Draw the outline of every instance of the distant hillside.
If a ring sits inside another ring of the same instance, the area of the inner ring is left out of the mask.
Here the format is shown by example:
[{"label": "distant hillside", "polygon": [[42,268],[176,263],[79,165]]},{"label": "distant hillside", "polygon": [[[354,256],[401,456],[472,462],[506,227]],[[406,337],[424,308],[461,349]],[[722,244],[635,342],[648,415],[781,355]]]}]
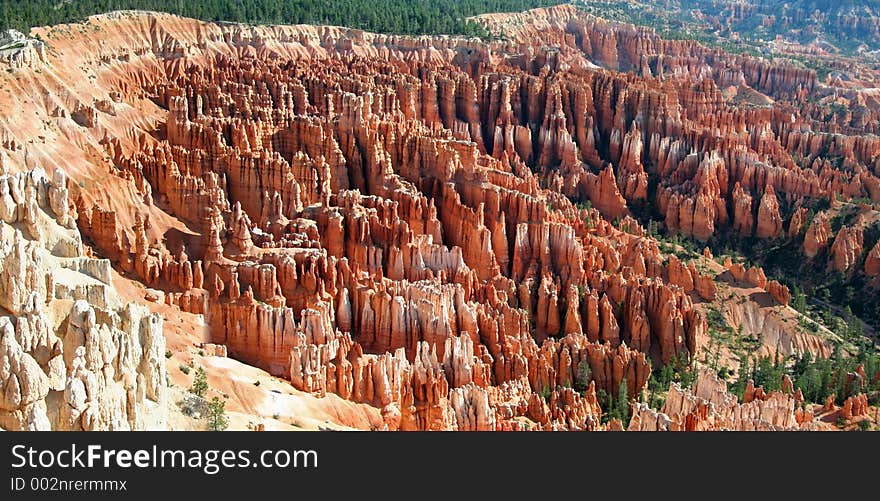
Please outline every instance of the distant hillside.
[{"label": "distant hillside", "polygon": [[791,41],[829,45],[849,54],[880,49],[880,1],[876,0],[623,0],[616,1],[597,0],[581,0],[574,2],[599,15],[655,27],[660,31],[696,38],[719,36],[725,38],[734,37],[753,42],[773,40],[778,34]]},{"label": "distant hillside", "polygon": [[146,10],[170,13],[209,21],[227,21],[262,24],[323,24],[345,26],[383,33],[418,34],[458,34],[484,36],[488,34],[478,25],[465,20],[466,17],[489,12],[513,12],[566,3],[560,0],[71,0],[0,0],[0,29],[14,28],[26,32],[32,27],[79,21],[91,15],[117,10]]}]

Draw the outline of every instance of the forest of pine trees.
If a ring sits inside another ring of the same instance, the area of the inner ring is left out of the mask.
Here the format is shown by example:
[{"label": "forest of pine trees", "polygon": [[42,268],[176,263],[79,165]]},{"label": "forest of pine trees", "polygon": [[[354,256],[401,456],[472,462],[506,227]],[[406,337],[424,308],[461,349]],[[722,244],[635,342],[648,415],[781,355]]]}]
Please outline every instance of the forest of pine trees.
[{"label": "forest of pine trees", "polygon": [[227,21],[258,24],[321,24],[345,26],[383,33],[414,34],[454,34],[485,37],[489,35],[482,26],[465,20],[466,17],[489,12],[511,12],[564,3],[562,0],[75,0],[71,1],[51,0],[0,0],[0,29],[14,28],[25,33],[32,27],[79,21],[91,15],[117,10],[146,10],[166,12],[209,21]]},{"label": "forest of pine trees", "polygon": [[[870,405],[880,404],[880,380],[873,379],[880,369],[880,355],[873,349],[863,351],[856,356],[844,356],[838,348],[830,358],[812,358],[809,353],[794,358],[794,364],[788,364],[782,358],[761,357],[755,360],[748,361],[736,380],[729,389],[741,399],[748,380],[753,380],[756,387],[763,386],[766,391],[781,390],[783,376],[787,375],[792,379],[794,386],[802,391],[806,402],[821,404],[829,397],[833,396],[837,405],[842,405],[846,398],[866,392]],[[868,378],[862,380],[854,377],[859,364]]]}]

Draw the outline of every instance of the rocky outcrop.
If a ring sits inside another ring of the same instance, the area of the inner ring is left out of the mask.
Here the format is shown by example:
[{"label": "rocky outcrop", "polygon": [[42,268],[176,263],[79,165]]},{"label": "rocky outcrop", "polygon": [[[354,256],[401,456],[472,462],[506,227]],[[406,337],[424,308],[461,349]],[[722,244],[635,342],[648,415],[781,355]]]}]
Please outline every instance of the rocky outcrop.
[{"label": "rocky outcrop", "polygon": [[735,263],[728,257],[725,265],[731,278],[735,281],[747,286],[763,289],[781,305],[787,305],[790,299],[790,292],[788,287],[775,280],[768,280],[762,268],[758,266],[753,266],[746,269],[742,263]]},{"label": "rocky outcrop", "polygon": [[[321,394],[331,391],[352,400],[380,406],[394,419],[385,421],[392,429],[411,430],[434,430],[451,429],[476,431],[522,429],[515,419],[520,416],[527,417],[545,429],[598,429],[601,412],[596,395],[596,382],[589,383],[583,396],[571,389],[573,370],[569,349],[563,348],[561,360],[543,359],[535,366],[539,372],[527,371],[515,378],[493,384],[494,376],[487,362],[492,359],[486,352],[475,358],[471,338],[465,335],[447,339],[443,361],[426,342],[419,343],[412,364],[408,361],[402,348],[393,353],[379,356],[364,354],[361,347],[348,336],[340,334],[328,343],[299,345],[291,350],[291,380],[297,388]],[[596,363],[602,377],[621,378],[627,375],[627,351],[620,351],[621,362],[600,350],[590,357],[583,351],[583,364]],[[634,386],[640,387],[647,379],[639,381],[636,373],[629,371]],[[539,384],[546,397],[529,389]],[[546,363],[564,363],[558,369]],[[548,369],[551,380],[545,379]],[[581,337],[579,342],[589,343]]]},{"label": "rocky outcrop", "polygon": [[846,420],[851,420],[856,417],[867,416],[869,411],[869,404],[867,394],[861,393],[857,395],[849,397],[844,401],[844,404],[841,410],[841,417]]},{"label": "rocky outcrop", "polygon": [[766,276],[762,268],[758,266],[752,266],[746,270],[744,278],[745,278],[745,281],[755,287],[767,290],[768,282]]},{"label": "rocky outcrop", "polygon": [[768,185],[761,199],[758,209],[756,224],[756,236],[760,238],[775,238],[781,235],[782,231],[782,219],[779,212],[779,205],[773,187]]},{"label": "rocky outcrop", "polygon": [[674,255],[670,255],[667,267],[668,279],[669,283],[680,286],[686,292],[691,292],[694,288],[694,282],[693,277],[689,269]]},{"label": "rocky outcrop", "polygon": [[880,275],[880,242],[878,242],[869,252],[866,258],[864,271],[867,276],[874,277]]},{"label": "rocky outcrop", "polygon": [[830,251],[831,259],[829,263],[829,268],[833,270],[846,273],[859,261],[863,251],[863,231],[861,227],[847,227],[845,226],[840,229],[835,238]]},{"label": "rocky outcrop", "polygon": [[0,63],[4,63],[13,69],[31,67],[47,62],[46,53],[46,44],[41,40],[30,38],[18,31],[12,29],[8,29],[0,33]]},{"label": "rocky outcrop", "polygon": [[805,207],[800,207],[793,213],[789,222],[789,227],[787,233],[788,238],[794,238],[800,234],[804,228],[809,212]]},{"label": "rocky outcrop", "polygon": [[803,244],[804,254],[810,258],[814,257],[820,252],[827,247],[829,241],[831,236],[831,230],[830,221],[826,212],[819,212],[814,218],[809,226],[805,235]]},{"label": "rocky outcrop", "polygon": [[3,382],[0,394],[0,426],[7,430],[45,431],[51,429],[45,399],[50,389],[49,379],[35,359],[24,351],[16,339],[16,334],[12,323],[8,317],[1,317],[0,322],[0,378]]},{"label": "rocky outcrop", "polygon": [[[25,189],[9,192],[0,198],[0,205],[10,208],[0,227],[0,263],[1,306],[13,316],[0,316],[0,378],[4,381],[0,399],[0,426],[8,430],[118,430],[161,429],[165,427],[165,345],[161,317],[136,304],[123,305],[110,283],[109,261],[83,257],[81,238],[71,215],[64,173],[56,171],[50,182],[42,168],[0,179],[0,184]],[[27,237],[13,225],[17,222],[29,228]],[[10,199],[16,192],[19,200]]]},{"label": "rocky outcrop", "polygon": [[712,276],[702,275],[695,279],[695,289],[700,298],[706,301],[714,301],[716,297],[716,287]]},{"label": "rocky outcrop", "polygon": [[701,275],[697,270],[693,262],[687,267],[673,254],[668,257],[669,261],[667,265],[667,279],[670,284],[678,286],[688,293],[695,290],[700,299],[711,301],[715,298],[716,290],[713,277],[706,275]]},{"label": "rocky outcrop", "polygon": [[767,282],[766,291],[782,306],[788,305],[790,298],[790,293],[788,287],[772,279],[771,281]]},{"label": "rocky outcrop", "polygon": [[705,369],[700,371],[691,389],[684,389],[676,383],[672,384],[662,410],[657,411],[644,404],[636,404],[628,427],[630,431],[714,431],[722,430],[741,431],[810,430],[819,428],[811,413],[800,410],[799,396],[778,391],[767,394],[757,391],[758,396],[751,396],[740,403],[735,396],[729,393],[725,383],[710,371]]},{"label": "rocky outcrop", "polygon": [[734,206],[733,217],[734,229],[743,235],[750,236],[754,230],[754,218],[752,214],[752,207],[753,203],[752,198],[743,188],[740,183],[736,183],[733,192],[732,202]]},{"label": "rocky outcrop", "polygon": [[[642,165],[643,144],[641,132],[634,121],[634,125],[624,137],[620,156],[619,175],[623,195],[629,202],[647,199],[648,183],[648,176]],[[613,144],[619,141],[619,130],[615,129],[612,133],[609,141]]]}]

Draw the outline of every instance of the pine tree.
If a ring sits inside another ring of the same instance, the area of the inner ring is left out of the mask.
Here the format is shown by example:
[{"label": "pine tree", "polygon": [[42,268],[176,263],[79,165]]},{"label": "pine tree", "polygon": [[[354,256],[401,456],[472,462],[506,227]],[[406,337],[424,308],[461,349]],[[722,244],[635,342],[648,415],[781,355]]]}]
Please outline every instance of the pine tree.
[{"label": "pine tree", "polygon": [[217,397],[215,396],[208,404],[207,427],[209,431],[222,431],[227,429],[229,422],[225,412],[225,402]]},{"label": "pine tree", "polygon": [[618,394],[616,406],[617,416],[625,427],[629,421],[630,411],[629,404],[627,383],[626,379],[623,379],[620,384],[618,390]]},{"label": "pine tree", "polygon": [[192,384],[190,388],[190,392],[200,397],[204,398],[208,388],[207,376],[205,370],[201,367],[199,367],[194,374],[194,378]]},{"label": "pine tree", "polygon": [[582,392],[586,390],[589,386],[589,384],[592,379],[591,369],[588,361],[585,359],[580,362],[577,367],[577,372],[574,386],[575,390]]}]

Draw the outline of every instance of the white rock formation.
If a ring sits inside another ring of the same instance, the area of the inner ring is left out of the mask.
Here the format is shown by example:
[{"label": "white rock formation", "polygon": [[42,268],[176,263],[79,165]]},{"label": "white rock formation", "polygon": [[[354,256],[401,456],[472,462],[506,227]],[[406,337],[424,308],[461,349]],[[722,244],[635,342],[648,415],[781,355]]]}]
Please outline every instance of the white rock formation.
[{"label": "white rock formation", "polygon": [[38,62],[45,62],[46,58],[45,45],[42,41],[29,38],[20,32],[15,30],[10,29],[0,32],[0,62],[4,62],[14,68],[19,68],[33,65]]},{"label": "white rock formation", "polygon": [[163,429],[166,425],[166,390],[165,343],[160,316],[137,304],[123,304],[112,287],[109,261],[83,257],[81,238],[73,218],[64,173],[56,171],[50,180],[41,168],[29,172],[0,176],[0,427],[7,430],[120,430]]}]

